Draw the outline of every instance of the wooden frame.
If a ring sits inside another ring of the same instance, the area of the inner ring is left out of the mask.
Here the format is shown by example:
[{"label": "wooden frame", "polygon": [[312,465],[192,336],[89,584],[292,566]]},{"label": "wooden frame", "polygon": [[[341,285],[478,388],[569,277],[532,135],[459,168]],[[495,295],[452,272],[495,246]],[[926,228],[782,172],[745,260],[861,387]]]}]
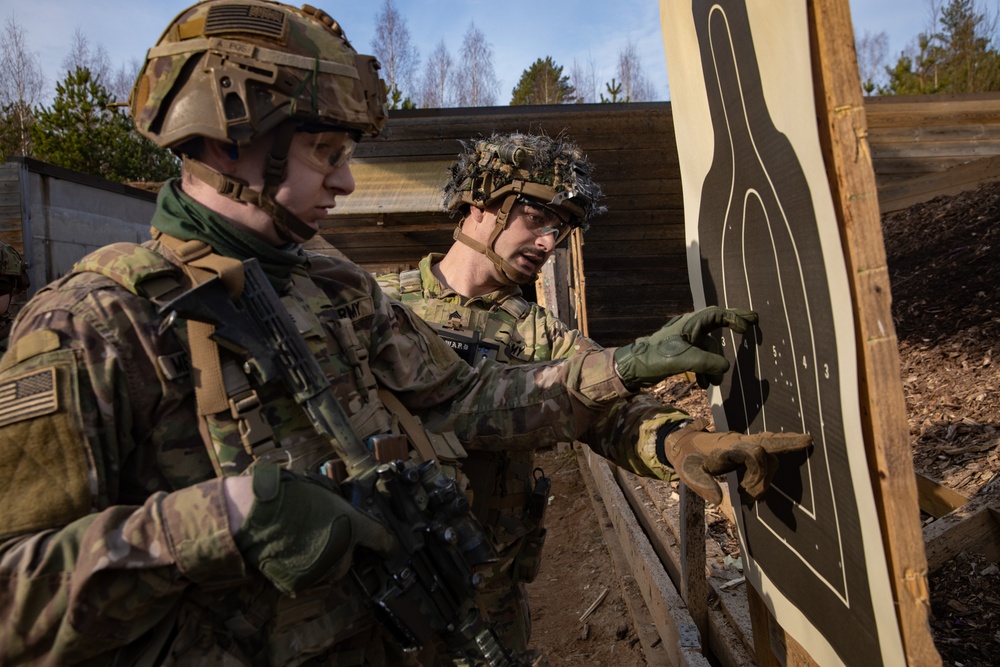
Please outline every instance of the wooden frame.
[{"label": "wooden frame", "polygon": [[[724,337],[734,359],[733,380],[722,387],[726,411],[719,400],[715,414],[720,428],[763,430],[765,422],[815,434],[820,478],[803,466],[800,482],[792,474],[764,504],[741,502],[740,527],[752,580],[768,599],[749,594],[758,662],[812,664],[814,651],[830,664],[897,664],[904,654],[909,664],[930,665],[940,662],[929,635],[926,569],[890,301],[877,200],[846,0],[785,1],[780,3],[695,2],[662,0],[665,41],[672,81],[675,121],[687,127],[677,135],[681,156],[694,302],[768,306],[763,341]],[[749,253],[772,251],[775,265],[751,262]],[[773,368],[762,368],[760,345],[774,351]],[[795,639],[776,624],[771,611],[794,629]],[[811,126],[810,100],[815,104],[818,126]],[[814,100],[789,93],[814,90]],[[836,606],[841,621],[822,611]],[[896,609],[898,624],[883,622]],[[855,318],[843,319],[845,301]],[[852,483],[835,487],[833,480],[848,480]],[[824,286],[834,296],[822,300]],[[841,316],[832,319],[833,302]]]}]

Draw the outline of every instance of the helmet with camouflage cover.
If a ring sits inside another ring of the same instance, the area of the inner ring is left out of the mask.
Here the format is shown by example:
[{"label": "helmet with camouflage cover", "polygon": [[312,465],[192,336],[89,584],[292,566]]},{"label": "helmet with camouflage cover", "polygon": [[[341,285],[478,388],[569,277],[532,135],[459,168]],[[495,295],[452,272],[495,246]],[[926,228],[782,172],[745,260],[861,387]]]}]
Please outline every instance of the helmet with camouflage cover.
[{"label": "helmet with camouflage cover", "polygon": [[0,241],[0,294],[7,294],[26,289],[30,283],[27,272],[28,266],[16,249]]},{"label": "helmet with camouflage cover", "polygon": [[209,139],[240,147],[275,130],[274,144],[266,166],[264,191],[258,194],[186,155],[185,166],[192,174],[235,199],[256,204],[272,215],[280,232],[287,237],[288,227],[305,239],[315,232],[273,201],[274,194],[285,175],[285,158],[295,129],[347,131],[356,137],[378,135],[386,120],[385,89],[377,73],[379,66],[375,57],[356,53],[338,23],[323,11],[305,4],[301,9],[270,0],[204,0],[179,13],[148,54],[130,96],[129,106],[138,131],[158,145],[185,154],[193,139]]},{"label": "helmet with camouflage cover", "polygon": [[0,298],[4,303],[3,309],[0,313],[0,337],[6,338],[7,326],[13,316],[11,309],[11,303],[17,294],[26,290],[29,285],[27,270],[27,265],[17,251],[6,243],[0,242]]},{"label": "helmet with camouflage cover", "polygon": [[500,280],[512,284],[522,284],[531,280],[512,267],[494,251],[496,241],[505,227],[510,210],[519,197],[526,197],[548,207],[559,209],[570,215],[566,233],[556,238],[558,244],[573,227],[588,228],[590,219],[607,209],[598,203],[602,195],[601,186],[591,178],[592,166],[578,146],[564,137],[510,133],[496,134],[473,143],[462,142],[464,150],[452,167],[450,177],[444,188],[444,207],[454,214],[468,206],[485,208],[497,201],[502,201],[488,245],[482,244],[463,233],[461,221],[455,232],[455,239],[487,256],[497,268]]}]

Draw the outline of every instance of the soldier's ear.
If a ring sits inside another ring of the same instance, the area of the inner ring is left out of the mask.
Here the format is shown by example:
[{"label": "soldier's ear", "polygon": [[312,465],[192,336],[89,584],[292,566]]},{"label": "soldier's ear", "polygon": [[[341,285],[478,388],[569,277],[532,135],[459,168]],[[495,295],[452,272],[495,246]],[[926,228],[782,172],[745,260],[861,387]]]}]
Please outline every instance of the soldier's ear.
[{"label": "soldier's ear", "polygon": [[474,206],[470,205],[468,208],[468,213],[466,219],[478,224],[482,222],[485,213],[484,209]]},{"label": "soldier's ear", "polygon": [[238,148],[233,144],[212,139],[206,139],[205,141],[200,159],[207,164],[217,169],[224,170],[228,165],[237,160],[240,154]]}]

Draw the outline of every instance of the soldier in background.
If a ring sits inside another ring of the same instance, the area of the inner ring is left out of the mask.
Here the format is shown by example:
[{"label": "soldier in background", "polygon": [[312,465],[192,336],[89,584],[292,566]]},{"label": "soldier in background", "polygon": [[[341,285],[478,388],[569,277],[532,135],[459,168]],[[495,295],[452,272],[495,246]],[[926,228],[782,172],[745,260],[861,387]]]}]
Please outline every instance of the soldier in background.
[{"label": "soldier in background", "polygon": [[[168,316],[168,303],[216,277],[232,295],[243,294],[244,260],[257,259],[355,429],[363,437],[395,433],[418,416],[433,457],[458,463],[467,448],[526,449],[576,438],[636,387],[660,381],[681,363],[709,373],[724,373],[726,360],[700,349],[701,331],[684,340],[668,334],[669,355],[660,353],[658,342],[586,352],[552,364],[471,368],[408,309],[384,296],[372,277],[351,262],[302,250],[329,209],[355,189],[348,161],[358,140],[378,134],[384,123],[385,89],[374,58],[357,54],[334,19],[320,10],[261,0],[208,0],[181,12],[149,52],[129,103],[139,133],[184,156],[182,176],[162,187],[152,222],[153,238],[144,244],[113,244],[82,259],[70,273],[42,289],[20,314],[9,351],[0,363],[0,476],[4,510],[0,515],[0,658],[1,664],[228,665],[361,665],[440,664],[434,654],[402,654],[370,610],[369,601],[348,574],[358,546],[366,549],[362,564],[397,554],[398,541],[380,520],[351,504],[319,471],[338,459],[329,439],[321,437],[289,387],[259,381],[244,355],[215,342],[213,326]],[[714,325],[746,330],[754,315],[725,310]]]},{"label": "soldier in background", "polygon": [[[592,176],[593,167],[579,148],[566,138],[512,133],[466,142],[444,188],[444,208],[459,216],[454,243],[446,254],[431,254],[421,259],[418,269],[376,278],[384,292],[408,305],[474,366],[486,358],[513,365],[564,359],[602,349],[595,341],[570,328],[548,310],[525,300],[520,287],[532,282],[559,243],[575,228],[586,229],[594,217],[606,210],[600,205],[601,189]],[[712,477],[750,464],[752,471],[741,480],[756,498],[767,488],[777,460],[760,449],[748,456],[747,438],[703,431],[707,424],[644,393],[622,400],[580,438],[593,450],[622,468],[646,477],[670,479],[675,470],[687,485],[714,504],[721,502],[721,488]],[[471,449],[461,468],[471,481],[473,508],[502,556],[489,570],[489,582],[478,598],[485,615],[503,630],[508,645],[527,647],[532,628],[524,586],[537,575],[545,531],[534,511],[538,483],[546,480],[535,466],[533,449]],[[711,308],[682,316],[664,328],[692,331],[724,315],[723,309]],[[698,377],[703,387],[721,382],[721,375]],[[778,443],[764,436],[759,440],[769,447]],[[676,372],[697,370],[677,363]]]},{"label": "soldier in background", "polygon": [[26,294],[29,284],[26,264],[19,253],[12,247],[0,241],[0,355],[6,352],[8,340],[14,319],[20,306],[21,296]]}]

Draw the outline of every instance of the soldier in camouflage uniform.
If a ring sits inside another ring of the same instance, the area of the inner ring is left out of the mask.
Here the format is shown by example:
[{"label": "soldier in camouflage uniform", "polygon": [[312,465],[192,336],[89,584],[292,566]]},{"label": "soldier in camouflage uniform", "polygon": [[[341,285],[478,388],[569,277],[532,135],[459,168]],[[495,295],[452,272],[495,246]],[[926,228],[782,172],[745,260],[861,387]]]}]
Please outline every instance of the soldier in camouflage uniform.
[{"label": "soldier in camouflage uniform", "polygon": [[20,254],[12,247],[0,241],[0,356],[7,350],[8,340],[16,311],[19,304],[19,297],[26,292],[29,285],[27,267]]},{"label": "soldier in camouflage uniform", "polygon": [[[616,350],[595,350],[551,364],[470,368],[420,320],[381,293],[372,277],[348,261],[304,252],[300,243],[315,234],[320,218],[355,187],[347,160],[359,138],[378,134],[384,122],[384,90],[374,58],[356,53],[333,18],[307,5],[300,9],[264,0],[209,0],[181,12],[149,52],[129,103],[139,132],[185,157],[181,178],[167,183],[160,193],[148,243],[110,245],[81,260],[69,274],[42,289],[22,312],[0,369],[0,640],[1,664],[174,665],[384,665],[432,663],[433,656],[398,655],[347,573],[357,546],[372,559],[396,551],[395,537],[379,521],[312,476],[321,465],[337,462],[330,440],[321,438],[289,390],[247,374],[245,357],[214,342],[212,325],[167,317],[161,307],[198,284],[217,278],[235,298],[243,292],[243,260],[257,259],[360,436],[396,432],[407,415],[420,417],[435,457],[460,460],[466,448],[525,449],[576,438],[624,396],[673,372],[678,359],[698,358],[704,372],[724,372],[725,361],[701,348],[701,332],[675,332]],[[728,311],[713,326],[749,327],[754,315]]]},{"label": "soldier in camouflage uniform", "polygon": [[[592,166],[578,147],[566,138],[512,133],[466,143],[444,189],[444,208],[460,216],[453,245],[445,255],[432,253],[421,260],[418,269],[376,278],[384,292],[408,305],[473,365],[486,357],[513,365],[562,359],[602,349],[599,344],[564,324],[553,313],[523,298],[520,286],[531,282],[558,245],[575,227],[586,229],[591,219],[603,211],[600,186],[591,178]],[[540,474],[535,467],[533,450],[472,450],[461,468],[471,481],[473,508],[501,555],[478,599],[485,614],[504,631],[508,645],[524,648],[529,642],[531,623],[524,587],[537,574],[545,532],[531,514],[529,498]],[[669,433],[676,437],[705,427],[681,410],[664,405],[646,393],[619,402],[609,415],[601,419],[580,439],[611,462],[642,476],[668,479],[673,471],[662,444]],[[721,488],[697,465],[692,476],[680,465],[681,478],[712,503],[721,501]],[[711,309],[685,317],[709,317]],[[677,372],[696,370],[677,365]]]}]

